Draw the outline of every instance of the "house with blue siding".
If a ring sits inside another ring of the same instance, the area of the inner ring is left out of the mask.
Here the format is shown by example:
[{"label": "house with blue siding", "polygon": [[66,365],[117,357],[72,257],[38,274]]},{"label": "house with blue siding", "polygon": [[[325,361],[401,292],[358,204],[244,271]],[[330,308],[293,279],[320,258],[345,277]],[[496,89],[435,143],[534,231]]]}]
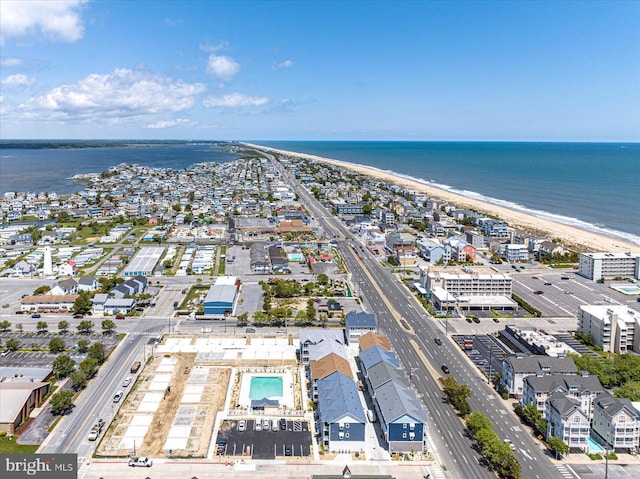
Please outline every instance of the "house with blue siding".
[{"label": "house with blue siding", "polygon": [[348,344],[356,343],[361,336],[367,333],[377,331],[377,322],[374,314],[364,312],[356,313],[355,311],[351,311],[346,315],[345,322],[345,331],[346,339]]},{"label": "house with blue siding", "polygon": [[389,381],[375,389],[374,404],[375,411],[380,422],[380,427],[391,453],[398,452],[423,451],[426,443],[426,427],[427,417],[421,406],[421,402],[417,398],[413,390],[393,381]]},{"label": "house with blue siding", "polygon": [[317,430],[320,436],[320,442],[329,451],[362,451],[365,446],[365,429],[366,419],[354,380],[337,371],[332,374],[318,381]]}]

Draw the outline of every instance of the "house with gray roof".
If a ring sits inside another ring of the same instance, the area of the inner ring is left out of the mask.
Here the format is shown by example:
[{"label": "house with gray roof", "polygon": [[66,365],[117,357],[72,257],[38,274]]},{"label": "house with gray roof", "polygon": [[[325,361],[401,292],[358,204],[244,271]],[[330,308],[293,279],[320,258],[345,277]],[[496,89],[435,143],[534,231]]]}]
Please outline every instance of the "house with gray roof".
[{"label": "house with gray roof", "polygon": [[300,333],[300,340],[299,355],[300,361],[304,364],[309,364],[309,347],[323,342],[336,342],[342,346],[344,343],[344,335],[342,330],[332,329],[319,329],[303,328]]},{"label": "house with gray roof", "polygon": [[579,448],[584,450],[588,448],[588,439],[590,435],[590,422],[588,417],[582,409],[579,401],[568,398],[560,392],[556,392],[549,397],[546,404],[547,432],[547,438],[554,436],[560,439],[571,448]]},{"label": "house with gray roof", "polygon": [[521,401],[521,405],[534,404],[540,412],[544,415],[546,408],[546,402],[549,397],[557,392],[578,401],[583,412],[591,419],[593,415],[593,403],[596,397],[604,391],[604,388],[597,377],[585,372],[581,375],[535,375],[528,376],[523,379],[523,393]]},{"label": "house with gray roof", "polygon": [[427,418],[425,413],[422,409],[421,404],[412,390],[392,381],[390,381],[375,390],[375,395],[373,399],[375,412],[380,421],[381,430],[391,453],[396,452],[422,451],[425,447],[426,437],[426,426]]},{"label": "house with gray roof", "polygon": [[62,295],[75,294],[78,290],[78,284],[75,279],[68,278],[70,279],[65,279],[58,282],[52,286],[49,294],[54,295]]},{"label": "house with gray roof", "polygon": [[109,298],[104,302],[103,307],[103,312],[109,315],[127,314],[132,311],[136,304],[135,299],[129,298]]},{"label": "house with gray roof", "polygon": [[502,374],[501,383],[504,388],[509,392],[510,396],[521,397],[523,389],[523,379],[528,376],[535,375],[577,375],[577,368],[572,358],[563,356],[553,357],[538,355],[526,356],[513,356],[505,359],[502,364]]},{"label": "house with gray roof", "polygon": [[346,339],[348,344],[356,343],[361,336],[369,332],[377,332],[377,322],[374,314],[364,312],[356,313],[355,311],[351,311],[346,315],[345,322],[345,331]]},{"label": "house with gray roof", "polygon": [[340,357],[346,360],[348,358],[343,344],[336,341],[323,341],[316,344],[310,344],[308,347],[308,360],[310,364],[313,361],[317,361],[331,354],[335,354]]},{"label": "house with gray roof", "polygon": [[402,369],[400,369],[385,361],[382,361],[366,370],[365,383],[370,396],[374,398],[376,389],[391,381],[401,385],[404,387],[409,388],[409,383]]},{"label": "house with gray roof", "polygon": [[633,406],[631,402],[628,398],[617,398],[606,392],[604,392],[595,399],[592,426],[592,430],[596,439],[610,449],[619,450],[637,453],[640,446],[640,413]]},{"label": "house with gray roof", "polygon": [[98,282],[96,278],[92,276],[82,276],[77,280],[78,286],[78,291],[95,291],[98,287]]},{"label": "house with gray roof", "polygon": [[383,361],[386,362],[394,367],[399,368],[400,364],[395,352],[386,350],[378,345],[376,345],[366,350],[359,353],[359,360],[363,374],[366,376],[368,369]]},{"label": "house with gray roof", "polygon": [[317,429],[320,435],[320,440],[328,451],[360,451],[364,449],[365,441],[365,429],[366,419],[354,380],[337,371],[318,381]]}]

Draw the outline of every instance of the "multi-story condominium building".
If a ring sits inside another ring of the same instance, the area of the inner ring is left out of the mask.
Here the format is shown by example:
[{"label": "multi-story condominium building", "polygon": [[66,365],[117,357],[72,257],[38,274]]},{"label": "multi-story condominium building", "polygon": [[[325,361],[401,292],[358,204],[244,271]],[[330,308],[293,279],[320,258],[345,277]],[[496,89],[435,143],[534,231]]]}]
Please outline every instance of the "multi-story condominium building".
[{"label": "multi-story condominium building", "polygon": [[548,399],[546,407],[547,431],[547,438],[554,436],[560,439],[571,448],[577,448],[586,449],[588,446],[588,439],[590,435],[590,424],[589,419],[580,407],[579,403],[566,397],[561,393],[555,393]]},{"label": "multi-story condominium building", "polygon": [[508,225],[504,222],[500,221],[490,218],[476,218],[476,223],[479,228],[483,231],[485,235],[495,238],[509,238]]},{"label": "multi-story condominium building", "polygon": [[516,262],[523,262],[528,261],[529,257],[529,253],[527,245],[522,244],[507,244],[504,249],[503,256],[506,261],[511,263]]},{"label": "multi-story condominium building", "polygon": [[585,372],[581,375],[535,375],[528,376],[523,379],[523,390],[521,402],[523,406],[530,404],[535,405],[540,412],[544,415],[546,411],[546,404],[548,399],[556,393],[560,393],[575,402],[590,420],[593,415],[593,403],[596,397],[605,390],[597,377]]},{"label": "multi-story condominium building", "polygon": [[592,431],[597,438],[610,449],[618,450],[623,449],[633,453],[637,452],[640,445],[640,413],[634,408],[629,399],[625,398],[618,399],[606,392],[604,392],[595,399],[594,406],[594,410],[592,426]]},{"label": "multi-story condominium building", "polygon": [[519,356],[510,357],[503,361],[501,384],[507,390],[511,396],[521,397],[523,393],[523,381],[526,376],[563,375],[577,375],[577,367],[571,357],[551,357],[538,355],[525,357]]},{"label": "multi-story condominium building", "polygon": [[446,245],[448,244],[451,248],[451,254],[453,258],[456,262],[460,262],[475,261],[476,257],[477,251],[475,247],[471,245],[461,238],[449,237],[442,242]]},{"label": "multi-story condominium building", "polygon": [[601,252],[597,253],[584,253],[580,254],[579,263],[579,274],[589,279],[596,281],[601,279],[630,278],[640,279],[640,253],[616,253]]},{"label": "multi-story condominium building", "polygon": [[437,310],[452,310],[457,307],[468,310],[475,309],[481,310],[492,309],[517,309],[517,304],[511,299],[512,287],[512,278],[504,273],[497,273],[487,268],[476,269],[464,268],[459,271],[437,267],[421,268],[420,277],[421,285],[430,292],[433,305]]},{"label": "multi-story condominium building", "polygon": [[604,351],[624,354],[631,350],[640,353],[640,313],[622,305],[585,305],[579,307],[578,318],[578,328],[581,333],[591,335],[594,344],[601,347]]},{"label": "multi-story condominium building", "polygon": [[379,213],[379,221],[387,225],[394,225],[395,223],[396,217],[394,213],[388,210],[381,210]]}]

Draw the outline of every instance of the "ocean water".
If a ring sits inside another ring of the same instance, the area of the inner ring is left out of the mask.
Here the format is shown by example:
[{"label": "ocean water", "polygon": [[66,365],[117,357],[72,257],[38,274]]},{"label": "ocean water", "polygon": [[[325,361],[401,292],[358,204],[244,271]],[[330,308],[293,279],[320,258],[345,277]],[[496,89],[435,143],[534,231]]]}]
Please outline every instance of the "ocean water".
[{"label": "ocean water", "polygon": [[271,142],[255,141],[254,144],[315,155],[368,166],[425,182],[463,195],[526,212],[548,219],[617,237],[640,244],[640,144],[592,143],[457,142],[443,142],[275,141]]},{"label": "ocean water", "polygon": [[136,164],[147,166],[170,168],[177,170],[182,169],[196,163],[207,162],[222,162],[231,161],[239,156],[211,143],[180,143],[176,144],[164,143],[152,143],[114,147],[63,149],[16,149],[0,148],[0,196],[9,191],[36,192],[52,191],[64,195],[73,193],[82,189],[82,185],[67,179],[79,173],[99,173],[121,163]]},{"label": "ocean water", "polygon": [[[251,141],[255,144],[296,152],[306,153],[368,166],[418,180],[470,197],[530,213],[534,215],[617,237],[640,244],[640,144],[586,143],[431,142],[288,141]],[[180,143],[98,148],[35,150],[0,148],[0,194],[9,191],[55,191],[60,194],[69,194],[83,187],[66,179],[78,173],[100,172],[120,163],[135,163],[143,165],[181,169],[196,163],[210,161],[231,161],[239,156],[213,144]]]}]

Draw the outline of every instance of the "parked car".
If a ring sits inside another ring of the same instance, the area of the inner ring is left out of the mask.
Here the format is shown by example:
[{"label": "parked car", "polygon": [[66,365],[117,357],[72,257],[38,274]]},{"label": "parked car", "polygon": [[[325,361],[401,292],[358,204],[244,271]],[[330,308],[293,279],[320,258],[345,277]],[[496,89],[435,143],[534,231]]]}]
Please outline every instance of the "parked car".
[{"label": "parked car", "polygon": [[545,281],[544,284],[545,286],[549,286],[553,284],[552,283],[547,281]]},{"label": "parked car", "polygon": [[291,445],[287,445],[289,444],[285,445],[285,456],[291,456],[292,454],[292,449]]},{"label": "parked car", "polygon": [[472,319],[469,317],[467,317],[466,320],[468,323],[472,323]]},{"label": "parked car", "polygon": [[121,399],[123,397],[124,393],[123,391],[119,391],[114,395],[113,400],[114,403],[118,403]]},{"label": "parked car", "polygon": [[123,320],[125,319],[125,315],[123,314],[119,314],[114,317],[118,320]]},{"label": "parked car", "polygon": [[37,319],[41,318],[41,314],[37,313],[36,313],[31,316],[31,317],[35,319]]},{"label": "parked car", "polygon": [[480,319],[477,317],[473,317],[472,319],[474,323],[478,324],[479,322],[480,324]]},{"label": "parked car", "polygon": [[242,432],[246,430],[246,420],[240,420],[238,423],[238,428],[237,426],[238,431]]},{"label": "parked car", "polygon": [[132,380],[133,379],[129,376],[123,380],[123,384],[122,385],[123,387],[127,387],[131,384]]},{"label": "parked car", "polygon": [[263,425],[262,429],[265,431],[268,431],[270,428],[270,420],[266,419],[263,421]]},{"label": "parked car", "polygon": [[565,290],[564,293],[565,294],[571,295],[574,294],[573,291],[567,290]]},{"label": "parked car", "polygon": [[73,317],[75,319],[79,319],[83,318],[83,315],[78,313],[79,314],[74,314]]},{"label": "parked car", "polygon": [[255,430],[257,431],[261,431],[262,429],[262,424],[260,420],[256,420],[255,423]]},{"label": "parked car", "polygon": [[287,428],[287,422],[285,418],[281,418],[280,421],[280,429],[282,430],[286,430]]},{"label": "parked car", "polygon": [[499,319],[498,317],[494,317],[493,320],[494,322],[499,323]]},{"label": "parked car", "polygon": [[129,458],[128,465],[131,467],[151,467],[153,463],[153,459],[146,457],[134,457],[130,459]]},{"label": "parked car", "polygon": [[245,332],[248,333],[254,333],[257,331],[253,328],[246,328]]},{"label": "parked car", "polygon": [[93,428],[94,429],[91,429],[89,434],[88,436],[88,440],[91,441],[95,441],[97,440],[99,436],[99,432],[97,429]]}]

